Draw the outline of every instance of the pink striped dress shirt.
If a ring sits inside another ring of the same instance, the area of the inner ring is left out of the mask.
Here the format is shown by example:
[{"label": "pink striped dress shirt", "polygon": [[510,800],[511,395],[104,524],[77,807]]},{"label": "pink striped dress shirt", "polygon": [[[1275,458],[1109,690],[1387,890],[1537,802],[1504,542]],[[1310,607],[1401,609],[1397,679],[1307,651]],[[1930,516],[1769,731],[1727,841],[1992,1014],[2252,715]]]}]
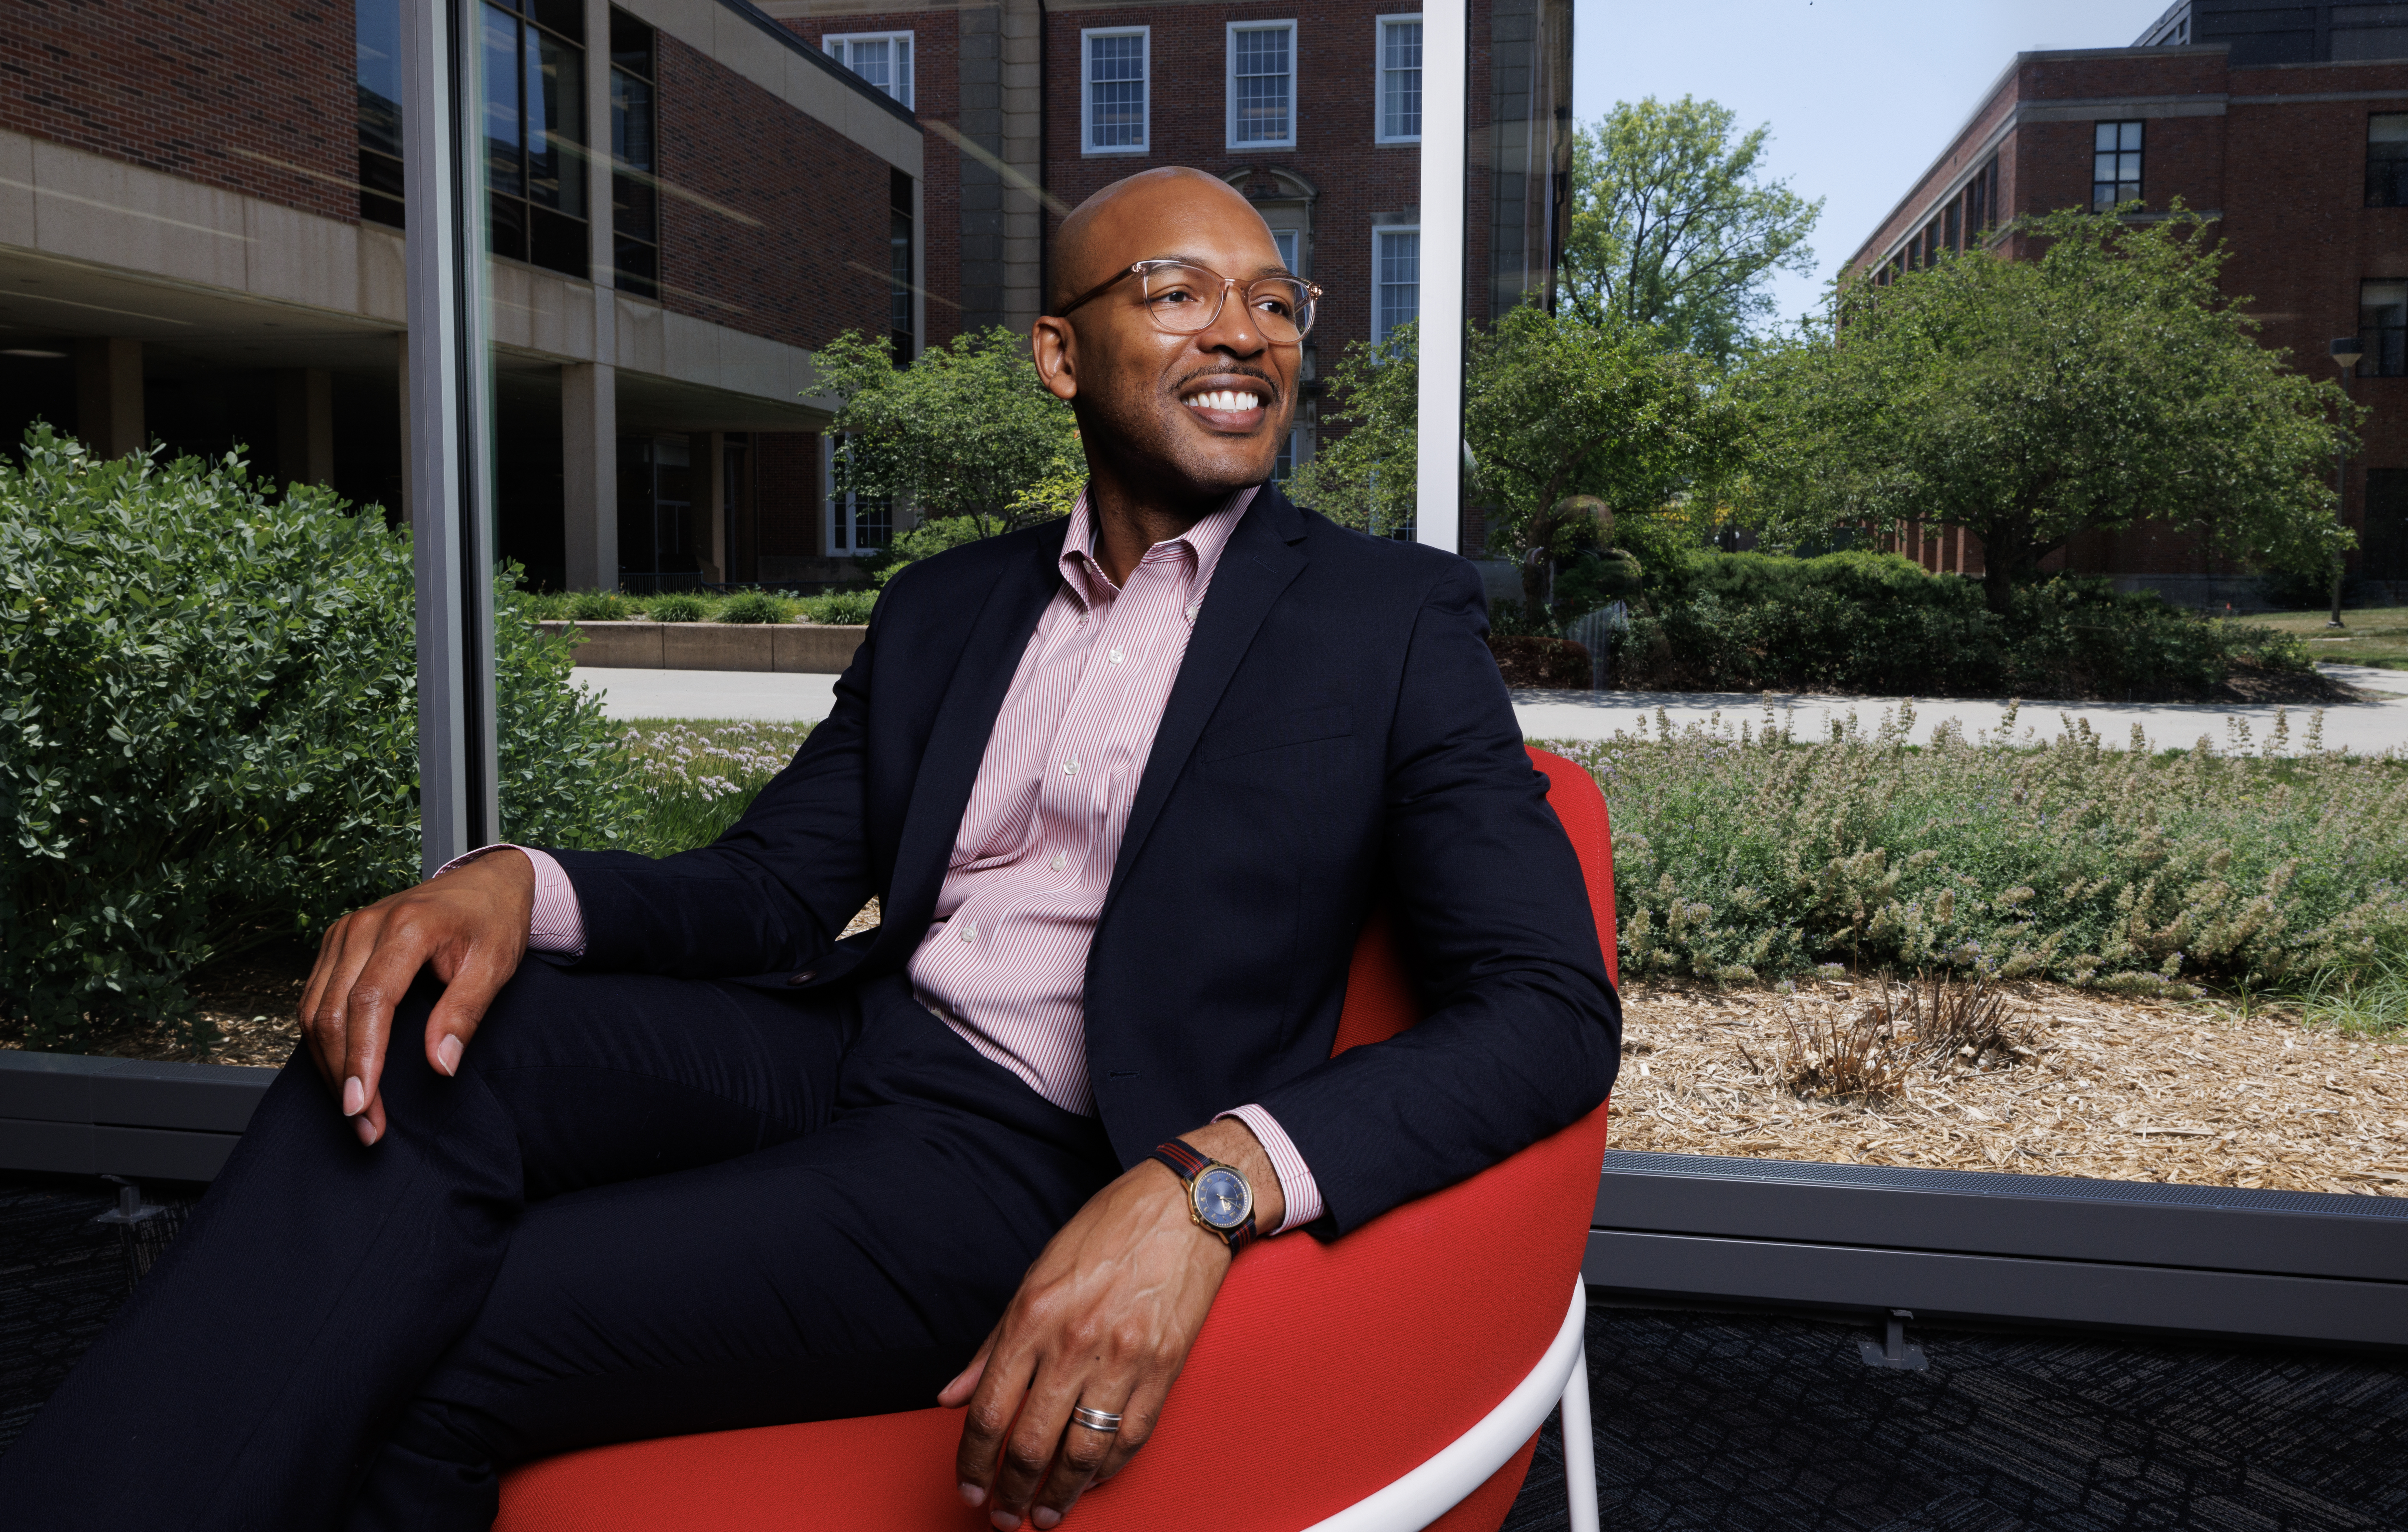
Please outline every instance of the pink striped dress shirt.
[{"label": "pink striped dress shirt", "polygon": [[[1061,583],[1022,656],[985,749],[928,929],[907,969],[917,998],[968,1043],[1058,1107],[1087,1116],[1096,1110],[1083,1048],[1083,981],[1087,955],[1139,781],[1221,552],[1256,492],[1248,489],[1176,537],[1150,547],[1123,586],[1115,586],[1093,556],[1095,523],[1083,494],[1069,519],[1060,559]],[[1280,1180],[1285,1204],[1282,1231],[1319,1218],[1324,1204],[1309,1167],[1273,1116],[1252,1103],[1221,1114],[1240,1119],[1263,1145]],[[536,867],[538,888],[529,945],[538,951],[581,952],[583,924],[569,881],[550,855],[523,847]]]}]

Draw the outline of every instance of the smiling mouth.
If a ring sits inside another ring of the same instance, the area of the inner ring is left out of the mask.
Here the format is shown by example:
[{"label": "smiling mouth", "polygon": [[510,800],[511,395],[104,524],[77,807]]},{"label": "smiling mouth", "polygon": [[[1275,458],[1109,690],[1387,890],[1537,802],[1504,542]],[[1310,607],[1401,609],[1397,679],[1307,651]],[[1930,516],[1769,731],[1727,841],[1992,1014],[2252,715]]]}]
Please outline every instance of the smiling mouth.
[{"label": "smiling mouth", "polygon": [[1216,420],[1233,424],[1249,423],[1267,407],[1267,393],[1251,387],[1211,389],[1187,395],[1181,401],[1191,410],[1211,420]]}]

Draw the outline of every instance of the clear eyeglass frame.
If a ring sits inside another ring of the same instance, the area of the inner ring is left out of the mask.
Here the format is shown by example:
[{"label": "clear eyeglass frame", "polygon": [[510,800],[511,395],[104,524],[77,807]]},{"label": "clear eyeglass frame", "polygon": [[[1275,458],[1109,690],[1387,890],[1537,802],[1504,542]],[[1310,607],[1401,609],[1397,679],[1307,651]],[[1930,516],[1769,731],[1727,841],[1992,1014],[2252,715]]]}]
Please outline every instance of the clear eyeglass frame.
[{"label": "clear eyeglass frame", "polygon": [[[1062,306],[1056,317],[1064,317],[1132,276],[1142,281],[1143,308],[1156,327],[1169,334],[1197,334],[1211,327],[1219,319],[1230,291],[1242,288],[1255,324],[1269,343],[1280,345],[1295,344],[1311,331],[1323,288],[1294,277],[1264,277],[1246,281],[1227,277],[1197,264],[1171,257],[1138,261]],[[1200,298],[1206,289],[1213,294],[1209,308]]]}]

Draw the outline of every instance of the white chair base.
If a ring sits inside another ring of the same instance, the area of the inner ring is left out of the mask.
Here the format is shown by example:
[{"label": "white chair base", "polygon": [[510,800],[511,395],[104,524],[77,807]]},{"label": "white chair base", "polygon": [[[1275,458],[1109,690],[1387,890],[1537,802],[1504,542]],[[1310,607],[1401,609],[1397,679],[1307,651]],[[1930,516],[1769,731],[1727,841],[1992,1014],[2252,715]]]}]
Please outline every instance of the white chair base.
[{"label": "white chair base", "polygon": [[1565,1323],[1536,1367],[1489,1414],[1417,1468],[1373,1495],[1309,1528],[1306,1532],[1421,1532],[1487,1482],[1540,1427],[1548,1412],[1561,1406],[1571,1532],[1599,1532],[1584,1351],[1585,1285],[1576,1278]]}]

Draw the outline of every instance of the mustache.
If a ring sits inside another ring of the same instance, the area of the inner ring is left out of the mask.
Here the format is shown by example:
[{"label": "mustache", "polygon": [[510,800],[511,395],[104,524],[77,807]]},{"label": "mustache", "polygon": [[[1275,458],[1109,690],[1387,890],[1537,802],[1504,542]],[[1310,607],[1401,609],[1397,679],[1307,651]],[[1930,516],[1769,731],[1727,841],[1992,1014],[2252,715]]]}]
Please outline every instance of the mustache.
[{"label": "mustache", "polygon": [[1276,379],[1258,367],[1233,364],[1195,369],[1173,384],[1174,396],[1179,394],[1198,379],[1241,377],[1258,381],[1265,386],[1267,407],[1280,403],[1282,392]]}]

